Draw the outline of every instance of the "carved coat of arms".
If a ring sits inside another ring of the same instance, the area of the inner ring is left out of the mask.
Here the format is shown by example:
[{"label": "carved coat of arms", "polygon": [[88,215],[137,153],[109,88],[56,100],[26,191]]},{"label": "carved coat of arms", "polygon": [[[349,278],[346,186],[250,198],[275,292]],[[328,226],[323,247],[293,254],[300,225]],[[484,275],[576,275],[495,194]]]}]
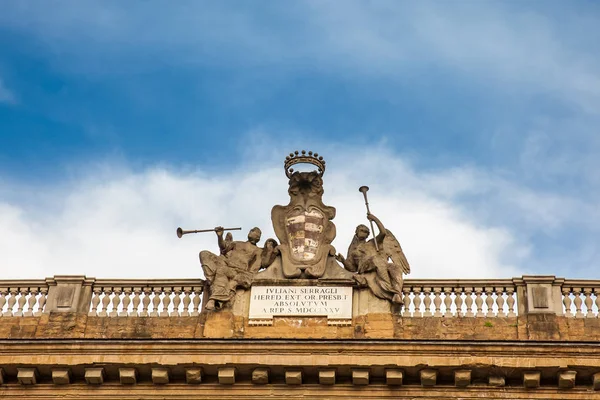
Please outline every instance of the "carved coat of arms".
[{"label": "carved coat of arms", "polygon": [[[317,153],[296,151],[287,156],[284,164],[290,200],[287,205],[275,205],[271,211],[271,219],[279,244],[273,237],[266,240],[263,248],[256,246],[262,236],[259,228],[250,229],[247,242],[233,240],[230,232],[223,238],[224,231],[242,229],[217,227],[213,229],[188,231],[176,230],[179,237],[188,233],[216,231],[220,253],[216,254],[209,251],[200,251],[200,261],[210,288],[210,297],[205,308],[210,310],[220,308],[234,298],[238,289],[248,289],[256,282],[278,282],[296,279],[311,281],[341,283],[363,287],[368,286],[375,296],[396,303],[402,303],[402,275],[409,272],[410,268],[398,241],[369,210],[366,193],[368,187],[364,186],[359,189],[364,196],[372,231],[374,222],[380,232],[367,242],[370,231],[364,224],[358,226],[346,257],[336,253],[332,243],[336,236],[336,228],[333,220],[336,214],[335,208],[324,204],[322,200],[325,162]],[[303,164],[317,168],[307,172],[294,170],[294,166]]]},{"label": "carved coat of arms", "polygon": [[[336,254],[331,244],[336,235],[335,226],[332,220],[335,216],[335,208],[322,203],[323,185],[322,177],[325,167],[325,162],[315,154],[303,155],[293,154],[287,157],[285,167],[289,182],[290,203],[286,206],[274,206],[271,213],[274,230],[281,243],[280,248],[283,275],[287,278],[297,278],[303,276],[307,278],[321,278],[325,273],[329,255]],[[306,172],[293,171],[291,166],[301,162],[308,163],[318,166],[316,171]]]}]

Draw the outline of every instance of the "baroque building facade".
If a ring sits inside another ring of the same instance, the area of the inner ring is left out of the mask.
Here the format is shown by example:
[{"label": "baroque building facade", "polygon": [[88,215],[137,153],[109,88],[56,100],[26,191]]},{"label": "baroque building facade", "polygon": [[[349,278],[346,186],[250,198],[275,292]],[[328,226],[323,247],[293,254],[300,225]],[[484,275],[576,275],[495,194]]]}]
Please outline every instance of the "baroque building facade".
[{"label": "baroque building facade", "polygon": [[[368,225],[359,225],[345,256],[331,245],[336,235],[334,208],[322,202],[325,161],[317,153],[291,152],[284,164],[288,182],[289,205],[272,207],[271,218],[276,236],[259,247],[261,229],[251,228],[247,241],[235,241],[227,228],[214,227],[219,252],[202,251],[199,256],[205,279],[113,280],[74,276],[56,276],[42,280],[0,280],[0,398],[165,399],[339,398],[396,399],[600,399],[600,280],[571,280],[547,275],[491,280],[405,279],[411,268],[397,238],[369,209],[366,186],[360,188],[366,204]],[[309,172],[294,171],[297,163],[315,167]],[[178,230],[178,236],[198,232]]]}]

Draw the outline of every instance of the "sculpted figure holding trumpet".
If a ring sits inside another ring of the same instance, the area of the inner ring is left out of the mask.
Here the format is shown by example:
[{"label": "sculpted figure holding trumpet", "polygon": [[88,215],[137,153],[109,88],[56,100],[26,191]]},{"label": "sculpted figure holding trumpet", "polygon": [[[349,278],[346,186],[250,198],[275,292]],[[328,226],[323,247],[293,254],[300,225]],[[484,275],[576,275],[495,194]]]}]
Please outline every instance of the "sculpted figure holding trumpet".
[{"label": "sculpted figure holding trumpet", "polygon": [[402,303],[402,290],[403,274],[410,274],[410,267],[397,240],[391,232],[387,230],[379,219],[369,212],[366,217],[371,223],[375,222],[379,231],[378,235],[367,241],[371,230],[365,225],[361,224],[356,227],[355,235],[348,249],[346,257],[338,253],[335,258],[343,264],[347,270],[356,273],[354,278],[359,284],[368,286],[376,297],[390,300],[395,303]]},{"label": "sculpted figure holding trumpet", "polygon": [[[345,282],[352,286],[354,280],[359,286],[368,287],[376,297],[402,304],[402,290],[403,274],[410,273],[410,267],[400,245],[394,236],[370,210],[367,198],[368,186],[358,188],[364,197],[370,229],[364,225],[358,225],[346,256],[337,253],[332,243],[337,233],[334,221],[336,209],[323,203],[323,176],[326,164],[321,155],[304,151],[290,153],[283,164],[288,181],[289,205],[275,205],[270,212],[274,231],[279,241],[268,239],[262,249],[257,245],[261,237],[261,230],[256,227],[250,230],[247,241],[234,241],[230,232],[224,237],[224,232],[242,229],[217,227],[212,229],[189,231],[177,230],[177,237],[190,233],[215,231],[220,252],[216,254],[209,251],[200,251],[200,262],[209,286],[209,299],[205,307],[209,310],[218,309],[233,299],[238,288],[250,289],[253,280],[265,282],[293,279]],[[313,166],[313,171],[296,171],[296,165]],[[375,236],[375,224],[379,230]],[[371,232],[374,237],[368,241]]]},{"label": "sculpted figure holding trumpet", "polygon": [[265,247],[261,248],[257,246],[262,234],[261,230],[256,226],[249,231],[247,241],[234,241],[229,231],[224,239],[223,234],[225,230],[238,230],[242,228],[229,228],[217,227],[211,230],[183,231],[178,227],[177,233],[179,238],[185,233],[207,232],[212,231],[216,233],[220,254],[218,255],[206,250],[200,252],[199,256],[201,265],[206,279],[210,287],[210,297],[205,307],[208,311],[220,308],[234,297],[238,288],[249,289],[255,274],[262,268],[268,267],[274,260],[278,253],[277,242],[273,239],[268,239],[265,243]]}]

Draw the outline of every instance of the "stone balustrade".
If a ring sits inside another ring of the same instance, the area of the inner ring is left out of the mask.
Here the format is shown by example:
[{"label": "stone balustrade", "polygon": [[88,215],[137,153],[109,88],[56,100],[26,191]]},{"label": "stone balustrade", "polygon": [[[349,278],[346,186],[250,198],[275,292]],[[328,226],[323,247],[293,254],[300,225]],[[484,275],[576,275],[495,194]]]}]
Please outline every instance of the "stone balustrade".
[{"label": "stone balustrade", "polygon": [[[202,312],[205,283],[203,279],[157,279],[151,280],[129,279],[101,279],[67,276],[58,276],[42,280],[0,280],[0,317],[23,317],[40,316],[43,312],[58,311],[87,312],[89,316],[104,317],[175,317],[196,316]],[[512,317],[528,313],[552,313],[571,318],[599,318],[600,298],[600,280],[575,280],[559,278],[552,276],[526,276],[519,278],[488,280],[406,279],[403,288],[403,304],[398,311],[402,317],[443,317],[447,318],[462,317]]]},{"label": "stone balustrade", "polygon": [[566,279],[561,287],[564,316],[571,318],[600,318],[599,310],[600,308],[600,280],[572,280]]},{"label": "stone balustrade", "polygon": [[114,280],[98,279],[92,285],[92,294],[88,316],[109,317],[125,316],[134,317],[173,317],[198,316],[202,309],[202,298],[205,282],[200,279],[174,280]]},{"label": "stone balustrade", "polygon": [[513,317],[517,315],[517,294],[518,282],[512,279],[502,280],[405,280],[403,287],[403,305],[401,313],[404,317]]},{"label": "stone balustrade", "polygon": [[44,310],[47,298],[49,286],[47,281],[41,280],[5,280],[0,282],[0,317],[23,317],[40,316]]}]

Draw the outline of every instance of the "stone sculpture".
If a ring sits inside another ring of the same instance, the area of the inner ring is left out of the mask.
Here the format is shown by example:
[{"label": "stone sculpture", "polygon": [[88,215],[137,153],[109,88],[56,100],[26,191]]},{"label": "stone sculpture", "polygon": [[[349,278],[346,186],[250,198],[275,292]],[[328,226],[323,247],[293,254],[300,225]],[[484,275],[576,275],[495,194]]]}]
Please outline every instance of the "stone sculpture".
[{"label": "stone sculpture", "polygon": [[220,251],[220,256],[208,251],[201,251],[199,255],[205,277],[210,286],[210,296],[205,308],[209,310],[222,307],[223,304],[231,300],[235,295],[237,288],[250,288],[253,277],[260,269],[268,266],[274,260],[277,243],[274,239],[268,239],[264,250],[257,246],[261,236],[261,230],[256,226],[249,231],[247,242],[234,241],[230,232],[224,239],[223,235],[224,229],[216,226],[215,230]]},{"label": "stone sculpture", "polygon": [[[336,211],[334,207],[328,206],[322,202],[323,188],[323,176],[325,169],[325,161],[317,153],[296,151],[287,157],[284,166],[286,174],[289,179],[288,193],[291,201],[285,206],[277,205],[272,208],[271,217],[275,233],[280,242],[280,264],[274,263],[275,269],[280,268],[282,272],[282,278],[292,279],[296,278],[313,279],[317,278],[326,279],[352,279],[351,275],[337,264],[335,260],[335,249],[331,244],[336,235],[336,227],[332,221],[335,216]],[[309,164],[315,166],[316,170],[308,172],[295,171],[292,167],[297,164]],[[280,272],[272,271],[272,276]]]},{"label": "stone sculpture", "polygon": [[392,232],[386,229],[379,219],[369,212],[367,216],[369,221],[376,223],[379,234],[367,242],[370,231],[368,227],[362,224],[357,226],[353,240],[349,246],[346,259],[341,254],[337,254],[336,259],[342,263],[348,271],[357,273],[355,278],[359,284],[367,285],[377,297],[390,300],[395,303],[402,303],[402,274],[410,274],[410,267],[400,245]]},{"label": "stone sculpture", "polygon": [[[346,258],[336,252],[332,242],[336,236],[336,227],[333,221],[336,214],[336,209],[323,203],[323,176],[326,164],[323,157],[304,150],[287,155],[284,165],[286,175],[289,179],[288,193],[291,201],[286,205],[275,205],[270,212],[274,231],[279,241],[268,239],[263,248],[257,246],[262,232],[256,227],[250,230],[247,241],[234,241],[230,232],[223,238],[224,230],[238,230],[242,228],[215,228],[220,254],[204,251],[200,251],[200,260],[208,286],[209,298],[205,307],[209,310],[219,309],[234,298],[238,289],[249,289],[255,281],[261,284],[285,284],[286,280],[306,279],[306,285],[315,285],[309,281],[334,282],[339,285],[368,287],[375,296],[397,303],[402,303],[402,275],[409,273],[410,267],[397,240],[369,210],[366,192],[369,188],[364,186],[359,189],[364,194],[368,219],[371,223],[371,230],[375,221],[380,233],[371,240],[367,240],[370,230],[366,225],[358,225]],[[210,230],[185,231],[178,227],[177,234],[179,238],[188,233],[206,232]],[[297,165],[304,165],[304,171],[294,171]],[[314,170],[305,170],[308,165]]]}]

